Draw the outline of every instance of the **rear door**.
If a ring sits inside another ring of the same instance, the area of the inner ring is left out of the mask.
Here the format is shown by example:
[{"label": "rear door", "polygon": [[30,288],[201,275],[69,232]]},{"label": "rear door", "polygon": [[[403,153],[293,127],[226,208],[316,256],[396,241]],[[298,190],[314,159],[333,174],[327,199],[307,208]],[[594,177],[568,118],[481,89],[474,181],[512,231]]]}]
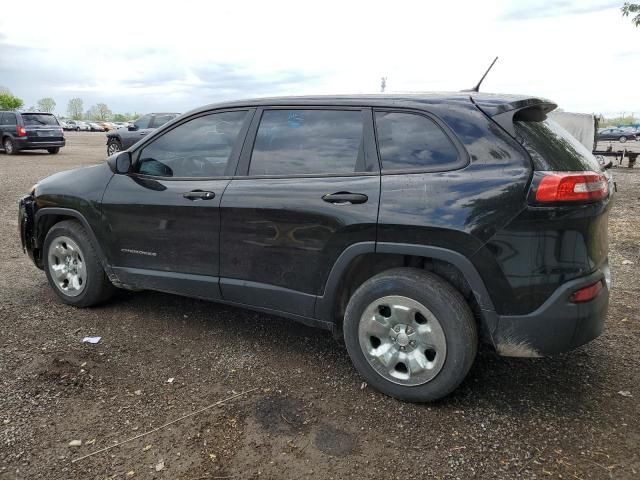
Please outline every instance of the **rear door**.
[{"label": "rear door", "polygon": [[225,300],[311,317],[314,313],[316,296],[322,295],[327,277],[338,256],[350,245],[360,242],[375,243],[380,186],[379,170],[373,140],[370,109],[357,108],[283,108],[261,109],[257,112],[244,148],[238,172],[225,191],[221,206],[221,291]]},{"label": "rear door", "polygon": [[21,113],[22,118],[28,139],[30,144],[35,145],[39,143],[45,144],[56,141],[60,141],[64,140],[62,128],[54,115],[45,113]]},{"label": "rear door", "polygon": [[109,256],[115,272],[123,282],[141,287],[212,299],[218,298],[220,199],[237,165],[237,160],[253,111],[248,109],[201,114],[188,119],[147,142],[132,154],[137,159],[128,175],[114,175],[104,194],[102,208],[109,235]]}]

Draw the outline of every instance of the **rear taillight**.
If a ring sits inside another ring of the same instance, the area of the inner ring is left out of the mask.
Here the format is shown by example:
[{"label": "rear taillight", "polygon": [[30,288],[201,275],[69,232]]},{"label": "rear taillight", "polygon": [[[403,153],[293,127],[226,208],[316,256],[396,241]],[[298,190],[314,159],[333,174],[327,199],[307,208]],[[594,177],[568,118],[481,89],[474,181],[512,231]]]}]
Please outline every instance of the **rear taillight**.
[{"label": "rear taillight", "polygon": [[19,137],[23,137],[27,135],[25,128],[22,126],[18,126],[17,129],[17,136]]},{"label": "rear taillight", "polygon": [[592,285],[583,288],[576,291],[571,295],[570,300],[573,303],[582,303],[590,301],[594,299],[603,288],[602,281],[598,281],[598,282]]},{"label": "rear taillight", "polygon": [[608,179],[602,174],[590,171],[588,172],[539,172],[541,177],[536,189],[535,200],[542,203],[563,202],[573,202],[596,201],[608,197]]}]

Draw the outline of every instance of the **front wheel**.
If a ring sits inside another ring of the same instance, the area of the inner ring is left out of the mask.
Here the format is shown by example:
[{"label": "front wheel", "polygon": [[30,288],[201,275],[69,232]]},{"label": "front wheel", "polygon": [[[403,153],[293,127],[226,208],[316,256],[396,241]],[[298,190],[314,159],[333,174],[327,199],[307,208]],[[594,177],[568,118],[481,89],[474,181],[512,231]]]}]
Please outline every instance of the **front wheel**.
[{"label": "front wheel", "polygon": [[54,148],[49,148],[47,149],[48,153],[53,154],[58,154],[60,150],[60,148],[58,147],[52,147]]},{"label": "front wheel", "polygon": [[448,395],[462,382],[472,365],[476,355],[478,341],[476,324],[471,310],[459,291],[437,275],[418,269],[400,268],[384,272],[371,278],[358,288],[349,301],[346,309],[343,328],[346,346],[355,367],[371,386],[386,394],[406,401],[421,402],[432,401]]},{"label": "front wheel", "polygon": [[619,142],[621,143],[625,143],[627,141],[627,137],[626,136],[622,136],[619,138]]},{"label": "front wheel", "polygon": [[49,230],[45,238],[43,249],[44,268],[50,285],[61,300],[65,303],[79,307],[89,307],[107,300],[113,293],[115,289],[107,277],[87,233],[80,223],[74,220],[67,220],[56,224]]},{"label": "front wheel", "polygon": [[118,139],[114,138],[110,138],[108,141],[107,146],[107,155],[110,156],[122,150],[122,145],[120,141]]}]

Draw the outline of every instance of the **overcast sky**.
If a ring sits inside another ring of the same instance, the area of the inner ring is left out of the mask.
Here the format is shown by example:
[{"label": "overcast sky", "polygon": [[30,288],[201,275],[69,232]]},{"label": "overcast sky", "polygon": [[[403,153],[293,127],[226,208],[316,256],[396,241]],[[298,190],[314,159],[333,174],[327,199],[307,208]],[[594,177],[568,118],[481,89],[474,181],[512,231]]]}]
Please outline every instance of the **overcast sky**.
[{"label": "overcast sky", "polygon": [[68,98],[82,97],[85,108],[103,101],[115,112],[183,111],[216,101],[269,95],[379,92],[381,75],[387,76],[388,91],[457,90],[473,86],[496,54],[500,59],[481,87],[483,91],[540,95],[552,99],[567,111],[604,113],[640,111],[640,28],[633,27],[629,18],[620,17],[621,0],[459,1],[438,2],[430,1],[272,1],[190,2],[84,1],[75,3],[31,0],[9,15],[0,15],[0,83],[24,100],[27,107],[48,95],[57,101],[56,113],[65,114]]}]

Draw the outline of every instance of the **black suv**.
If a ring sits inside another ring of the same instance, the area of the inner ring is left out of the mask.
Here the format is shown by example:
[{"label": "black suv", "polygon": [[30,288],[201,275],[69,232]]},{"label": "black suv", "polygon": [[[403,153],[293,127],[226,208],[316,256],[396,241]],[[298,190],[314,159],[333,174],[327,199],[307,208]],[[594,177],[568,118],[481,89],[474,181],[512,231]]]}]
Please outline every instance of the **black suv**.
[{"label": "black suv", "polygon": [[43,268],[54,291],[66,303],[84,308],[106,300],[116,288],[156,290],[252,308],[330,330],[343,338],[354,365],[370,385],[392,396],[411,401],[428,401],[447,395],[464,379],[474,360],[479,340],[489,343],[502,355],[535,357],[569,350],[596,338],[603,329],[609,295],[607,225],[612,183],[589,151],[545,115],[557,106],[547,100],[529,97],[455,93],[427,95],[278,98],[213,105],[187,113],[160,128],[130,149],[110,157],[105,164],[57,174],[42,181],[20,202],[19,219],[22,244],[37,266]]},{"label": "black suv", "polygon": [[139,118],[127,127],[120,128],[107,133],[107,155],[112,155],[119,151],[127,149],[139,141],[145,136],[156,129],[179,116],[179,113],[150,113]]},{"label": "black suv", "polygon": [[12,155],[21,150],[31,150],[44,149],[53,154],[59,153],[60,148],[66,145],[62,127],[55,116],[51,113],[29,112],[0,111],[0,144],[5,153]]}]

